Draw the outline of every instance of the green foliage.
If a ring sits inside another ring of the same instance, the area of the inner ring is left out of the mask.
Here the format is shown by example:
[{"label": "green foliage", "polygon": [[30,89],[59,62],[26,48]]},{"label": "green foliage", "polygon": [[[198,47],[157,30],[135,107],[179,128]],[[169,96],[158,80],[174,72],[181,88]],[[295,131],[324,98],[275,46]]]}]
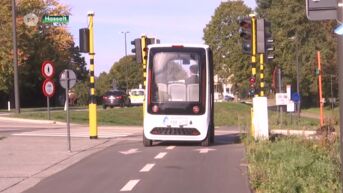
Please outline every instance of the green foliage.
[{"label": "green foliage", "polygon": [[[323,82],[324,96],[330,97],[330,78],[329,74],[336,75],[336,44],[334,35],[332,33],[335,23],[334,21],[309,21],[306,16],[305,3],[303,0],[260,0],[256,1],[258,6],[257,11],[258,15],[271,22],[273,39],[274,39],[275,57],[274,61],[267,68],[271,73],[276,65],[281,66],[283,77],[284,89],[286,84],[291,84],[294,92],[296,85],[296,70],[297,56],[300,68],[299,72],[300,76],[300,92],[302,96],[303,104],[309,105],[313,104],[317,104],[318,100],[318,94],[317,76],[314,75],[314,70],[317,66],[316,57],[317,50],[321,51],[321,60],[324,78]],[[337,86],[334,89],[334,93],[337,93]],[[338,85],[335,81],[333,85]]]},{"label": "green foliage", "polygon": [[[274,42],[274,52],[275,59],[266,65],[264,73],[265,75],[266,89],[276,89],[271,87],[272,75],[275,67],[278,66],[282,69],[283,89],[284,91],[287,84],[291,84],[293,93],[296,89],[296,68],[297,60],[300,67],[299,73],[300,77],[300,91],[302,98],[302,106],[314,105],[318,103],[318,95],[318,81],[313,72],[317,66],[316,57],[317,50],[321,51],[321,60],[323,72],[323,92],[325,98],[331,97],[330,85],[331,81],[331,74],[335,77],[333,80],[333,95],[337,96],[338,87],[336,61],[336,45],[335,38],[332,32],[336,21],[309,21],[306,16],[305,3],[303,0],[257,0],[257,18],[264,18],[271,23],[271,29]],[[245,85],[251,73],[250,57],[242,54],[242,48],[238,34],[239,27],[236,21],[238,16],[246,16],[252,11],[244,5],[242,1],[228,1],[222,3],[215,11],[214,15],[204,30],[204,40],[212,48],[214,53],[215,73],[226,82],[229,76],[235,88],[243,95]]]},{"label": "green foliage", "polygon": [[249,128],[250,126],[250,112],[251,106],[245,104],[237,103],[226,102],[224,103],[215,103],[215,118],[214,116],[215,122],[215,126],[238,126],[242,128]]},{"label": "green foliage", "polygon": [[76,83],[77,84],[73,87],[73,91],[74,89],[77,96],[77,105],[79,106],[83,106],[88,104],[89,94],[88,89],[89,91],[89,84],[84,81],[82,82],[80,81]]},{"label": "green foliage", "polygon": [[328,193],[339,193],[341,188],[339,157],[338,152],[338,144],[328,147],[323,147],[316,141],[306,140],[298,138],[287,138],[271,142],[265,142],[251,143],[247,145],[247,154],[248,154],[250,181],[253,189],[258,193]]},{"label": "green foliage", "polygon": [[237,91],[241,91],[240,88],[242,88],[242,84],[247,81],[249,76],[251,72],[249,64],[250,59],[247,55],[243,55],[242,51],[242,47],[238,31],[239,27],[237,20],[238,16],[246,16],[251,13],[251,9],[250,9],[244,5],[243,1],[228,1],[226,2],[222,2],[215,12],[210,22],[206,26],[204,30],[204,36],[203,38],[208,45],[212,48],[214,55],[215,73],[226,82],[229,76],[231,78],[231,82],[235,85]]},{"label": "green foliage", "polygon": [[[143,71],[142,64],[138,64],[135,59],[135,56],[131,55],[122,58],[117,62],[113,64],[112,68],[110,70],[109,75],[110,79],[114,82],[117,87],[117,88],[125,90],[125,89],[138,88],[139,84],[143,84]],[[126,88],[126,79],[128,82],[128,88]]]},{"label": "green foliage", "polygon": [[[17,19],[16,17],[17,27],[18,64],[19,80],[19,85],[21,96],[20,98],[22,106],[43,106],[46,100],[41,91],[42,83],[44,79],[41,75],[41,65],[44,60],[50,60],[54,62],[56,70],[54,81],[58,82],[58,74],[65,69],[72,69],[80,80],[85,80],[88,74],[85,61],[78,52],[78,48],[74,46],[72,35],[67,30],[63,24],[44,24],[39,21],[36,27],[32,27],[26,26],[23,21],[23,17],[29,13],[35,13],[39,18],[45,15],[70,15],[69,8],[61,4],[56,0],[43,1],[39,0],[19,0],[17,3]],[[11,1],[1,1],[0,12],[2,16],[0,19],[1,26],[5,28],[0,31],[0,62],[0,94],[8,95],[9,93],[13,93],[13,51],[11,27],[12,27]],[[57,91],[55,95],[52,99],[52,104],[56,103],[58,97],[64,93],[60,87],[57,87]],[[0,98],[7,98],[4,96],[0,96]]]},{"label": "green foliage", "polygon": [[96,91],[98,96],[103,96],[108,90],[113,89],[113,87],[112,83],[113,83],[110,77],[107,73],[103,72],[104,73],[101,73],[99,77],[97,79],[95,83]]}]

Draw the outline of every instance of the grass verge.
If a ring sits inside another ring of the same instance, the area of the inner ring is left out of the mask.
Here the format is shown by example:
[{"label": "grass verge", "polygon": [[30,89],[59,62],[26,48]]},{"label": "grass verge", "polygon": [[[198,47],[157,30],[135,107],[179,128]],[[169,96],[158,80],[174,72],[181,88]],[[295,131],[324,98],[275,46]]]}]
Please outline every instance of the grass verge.
[{"label": "grass verge", "polygon": [[[249,126],[250,120],[250,106],[245,104],[237,103],[215,103],[215,126],[238,126],[246,128]],[[97,111],[97,120],[99,125],[131,125],[136,126],[143,125],[143,113],[142,106],[134,106],[136,107],[122,108],[114,108],[105,110],[99,107]],[[23,110],[19,115],[15,114],[11,114],[8,116],[14,117],[31,119],[42,120],[48,120],[48,113],[40,108],[39,110],[33,109],[27,110]],[[88,111],[87,107],[82,109],[78,108],[76,109],[70,109],[70,119],[72,123],[88,124],[89,118]],[[66,121],[66,112],[61,109],[55,109],[51,111],[51,120],[58,121]]]},{"label": "grass verge", "polygon": [[337,143],[330,145],[323,145],[317,141],[312,140],[308,140],[292,137],[279,139],[273,142],[266,141],[247,143],[247,156],[249,164],[249,172],[251,187],[258,193],[337,193],[341,191],[339,152]]}]

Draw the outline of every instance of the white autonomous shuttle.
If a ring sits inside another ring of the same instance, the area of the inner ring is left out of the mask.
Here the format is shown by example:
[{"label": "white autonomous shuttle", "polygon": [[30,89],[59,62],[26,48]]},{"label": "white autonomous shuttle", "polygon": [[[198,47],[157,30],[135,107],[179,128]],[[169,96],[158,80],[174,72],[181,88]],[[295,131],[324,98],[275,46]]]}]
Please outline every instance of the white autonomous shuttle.
[{"label": "white autonomous shuttle", "polygon": [[155,44],[148,46],[147,70],[146,83],[146,92],[144,110],[144,127],[143,144],[146,146],[151,146],[153,141],[200,141],[202,146],[207,146],[214,142],[214,107],[213,84],[213,67],[212,52],[208,45]]}]

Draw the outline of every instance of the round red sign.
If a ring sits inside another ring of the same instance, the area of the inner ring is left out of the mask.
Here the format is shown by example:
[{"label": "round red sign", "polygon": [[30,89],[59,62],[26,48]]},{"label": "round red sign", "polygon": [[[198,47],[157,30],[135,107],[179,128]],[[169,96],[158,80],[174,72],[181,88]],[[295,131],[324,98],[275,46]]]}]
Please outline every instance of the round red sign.
[{"label": "round red sign", "polygon": [[42,65],[41,70],[42,75],[46,78],[51,78],[53,77],[55,73],[54,64],[50,61],[44,61]]},{"label": "round red sign", "polygon": [[54,95],[55,91],[55,85],[53,81],[49,79],[46,79],[43,84],[42,88],[44,95],[48,97],[52,97]]}]

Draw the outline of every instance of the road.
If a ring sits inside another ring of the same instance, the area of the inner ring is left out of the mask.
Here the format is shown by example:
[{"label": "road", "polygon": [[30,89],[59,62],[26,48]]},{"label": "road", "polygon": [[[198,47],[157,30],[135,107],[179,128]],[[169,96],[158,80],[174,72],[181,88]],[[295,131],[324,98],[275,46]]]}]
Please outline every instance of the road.
[{"label": "road", "polygon": [[246,193],[250,192],[247,182],[247,170],[244,158],[244,148],[242,144],[238,143],[239,136],[229,131],[218,131],[216,135],[216,144],[210,147],[205,148],[193,143],[158,143],[151,147],[143,147],[139,136],[131,137],[88,157],[66,169],[65,170],[43,180],[39,184],[24,193],[58,193],[62,192],[75,193],[95,193],[99,192],[103,193],[112,192],[171,193],[188,193],[192,192],[197,193],[231,193]]}]

